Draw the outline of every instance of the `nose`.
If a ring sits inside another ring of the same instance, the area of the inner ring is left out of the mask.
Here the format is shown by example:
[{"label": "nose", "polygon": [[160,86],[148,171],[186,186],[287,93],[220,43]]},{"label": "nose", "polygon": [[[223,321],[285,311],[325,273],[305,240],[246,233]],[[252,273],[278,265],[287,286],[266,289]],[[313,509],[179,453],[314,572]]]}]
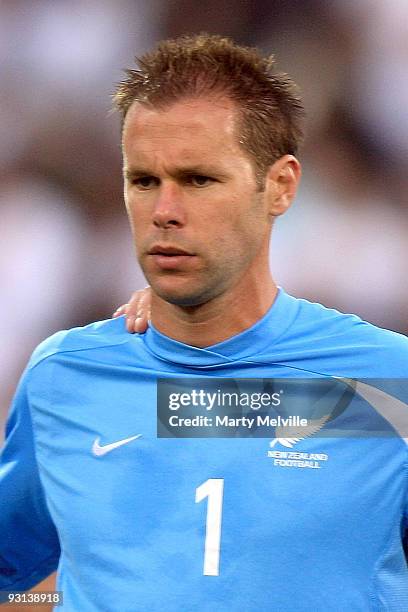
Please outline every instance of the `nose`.
[{"label": "nose", "polygon": [[154,204],[153,216],[152,217],[154,225],[159,228],[162,229],[181,227],[186,223],[186,214],[183,202],[183,198],[180,187],[173,182],[169,182],[163,181],[157,193],[157,198]]}]

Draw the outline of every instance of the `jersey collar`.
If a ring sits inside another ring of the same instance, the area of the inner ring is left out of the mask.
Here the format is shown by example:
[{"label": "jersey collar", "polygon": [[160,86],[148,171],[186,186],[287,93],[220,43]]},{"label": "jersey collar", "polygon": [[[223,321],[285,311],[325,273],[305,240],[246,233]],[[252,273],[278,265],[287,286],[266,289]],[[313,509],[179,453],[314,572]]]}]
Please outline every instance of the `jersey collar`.
[{"label": "jersey collar", "polygon": [[248,329],[222,342],[203,348],[194,347],[174,340],[161,333],[151,324],[143,337],[146,349],[160,359],[170,362],[198,368],[206,368],[242,360],[258,354],[275,343],[294,321],[298,311],[298,300],[286,293],[283,289],[279,288],[277,296],[273,304],[264,316]]}]

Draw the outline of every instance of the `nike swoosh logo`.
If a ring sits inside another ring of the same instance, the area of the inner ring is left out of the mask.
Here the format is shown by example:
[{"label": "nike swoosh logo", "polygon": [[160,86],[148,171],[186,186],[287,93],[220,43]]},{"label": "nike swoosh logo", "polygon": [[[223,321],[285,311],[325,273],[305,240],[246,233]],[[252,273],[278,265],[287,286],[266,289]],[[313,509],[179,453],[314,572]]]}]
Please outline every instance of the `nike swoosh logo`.
[{"label": "nike swoosh logo", "polygon": [[99,436],[94,442],[92,448],[92,453],[96,456],[102,456],[117,448],[130,442],[142,436],[142,434],[138,434],[125,439],[124,439],[105,445],[101,446]]}]

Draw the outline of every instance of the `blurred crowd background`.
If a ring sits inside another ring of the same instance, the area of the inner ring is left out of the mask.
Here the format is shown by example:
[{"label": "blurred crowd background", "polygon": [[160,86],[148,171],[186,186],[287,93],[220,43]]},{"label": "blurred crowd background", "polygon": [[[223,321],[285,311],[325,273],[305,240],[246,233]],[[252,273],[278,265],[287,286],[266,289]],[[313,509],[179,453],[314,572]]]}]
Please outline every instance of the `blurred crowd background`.
[{"label": "blurred crowd background", "polygon": [[116,306],[126,301],[131,291],[146,285],[135,259],[122,198],[119,118],[110,112],[110,96],[125,67],[162,38],[203,31],[231,36],[240,44],[255,45],[277,56],[279,70],[290,73],[302,90],[308,114],[306,143],[301,156],[304,170],[302,187],[292,210],[276,225],[271,257],[275,279],[291,293],[359,315],[379,325],[408,333],[408,288],[406,263],[408,259],[408,3],[404,0],[205,0],[0,0],[0,312],[0,430],[19,375],[35,345],[54,331],[109,317]]}]

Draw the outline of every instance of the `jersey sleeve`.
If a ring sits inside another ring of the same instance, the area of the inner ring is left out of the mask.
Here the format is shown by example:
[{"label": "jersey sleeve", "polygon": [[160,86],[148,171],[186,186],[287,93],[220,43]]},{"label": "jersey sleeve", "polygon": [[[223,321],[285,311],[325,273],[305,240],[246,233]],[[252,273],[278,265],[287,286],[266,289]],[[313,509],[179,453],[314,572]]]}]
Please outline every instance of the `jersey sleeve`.
[{"label": "jersey sleeve", "polygon": [[28,376],[27,371],[23,376],[17,389],[6,427],[6,439],[0,457],[0,591],[29,589],[46,577],[57,568],[60,552],[58,536],[48,510],[37,466],[31,418],[27,395],[27,380]]}]

